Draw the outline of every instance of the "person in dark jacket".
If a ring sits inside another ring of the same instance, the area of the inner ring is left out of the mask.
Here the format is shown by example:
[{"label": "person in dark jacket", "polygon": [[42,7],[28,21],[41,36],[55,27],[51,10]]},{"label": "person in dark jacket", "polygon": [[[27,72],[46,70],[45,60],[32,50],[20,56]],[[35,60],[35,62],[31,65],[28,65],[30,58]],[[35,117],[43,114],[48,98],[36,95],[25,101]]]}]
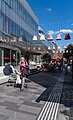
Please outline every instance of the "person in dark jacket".
[{"label": "person in dark jacket", "polygon": [[3,70],[4,75],[8,76],[9,75],[12,73],[13,73],[13,71],[11,67],[11,63],[9,62],[5,67]]}]

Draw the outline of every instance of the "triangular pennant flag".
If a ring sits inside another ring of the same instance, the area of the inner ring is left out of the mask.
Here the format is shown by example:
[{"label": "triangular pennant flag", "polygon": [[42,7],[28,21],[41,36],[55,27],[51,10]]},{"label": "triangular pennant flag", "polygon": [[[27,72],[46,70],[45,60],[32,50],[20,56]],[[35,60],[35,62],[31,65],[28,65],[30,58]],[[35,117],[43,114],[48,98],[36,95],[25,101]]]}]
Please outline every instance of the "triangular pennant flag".
[{"label": "triangular pennant flag", "polygon": [[53,39],[52,35],[50,34],[49,34],[47,39],[50,41],[54,40]]},{"label": "triangular pennant flag", "polygon": [[69,32],[68,34],[67,32],[65,35],[65,40],[67,40],[71,39],[70,36]]},{"label": "triangular pennant flag", "polygon": [[57,40],[61,40],[62,39],[60,34],[57,34],[56,39]]},{"label": "triangular pennant flag", "polygon": [[67,48],[64,44],[62,48],[65,49]]},{"label": "triangular pennant flag", "polygon": [[37,40],[37,36],[35,35],[34,35],[32,40]]},{"label": "triangular pennant flag", "polygon": [[45,36],[44,35],[40,35],[40,41],[44,41],[45,40]]}]

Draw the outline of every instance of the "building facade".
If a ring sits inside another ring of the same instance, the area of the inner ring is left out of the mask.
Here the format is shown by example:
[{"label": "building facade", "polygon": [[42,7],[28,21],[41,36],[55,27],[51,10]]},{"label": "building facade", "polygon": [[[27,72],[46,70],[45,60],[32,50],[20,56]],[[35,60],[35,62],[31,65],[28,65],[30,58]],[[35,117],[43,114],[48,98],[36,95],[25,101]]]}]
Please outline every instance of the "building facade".
[{"label": "building facade", "polygon": [[53,50],[54,56],[53,54],[52,60],[61,60],[62,58],[62,53],[59,49],[56,43],[55,42],[51,42],[53,43]]},{"label": "building facade", "polygon": [[[26,50],[29,46],[29,42],[30,44],[33,36],[34,35],[38,35],[38,19],[34,12],[31,8],[27,1],[25,0],[0,0],[0,57],[1,55],[0,62],[1,60],[0,65],[1,66],[6,64],[4,63],[10,62],[8,61],[12,62],[16,60],[14,59],[18,60],[16,61],[17,63],[20,56],[21,52],[20,46],[22,49],[22,47]],[[19,43],[19,38],[22,38],[22,44]],[[27,48],[24,47],[28,46],[27,47]]]},{"label": "building facade", "polygon": [[44,35],[44,37],[45,39],[41,41],[43,47],[46,47],[46,52],[50,54],[52,58],[53,54],[53,44],[49,41],[47,40],[48,36],[47,32],[45,31],[43,27],[39,26],[38,28],[39,36]]}]

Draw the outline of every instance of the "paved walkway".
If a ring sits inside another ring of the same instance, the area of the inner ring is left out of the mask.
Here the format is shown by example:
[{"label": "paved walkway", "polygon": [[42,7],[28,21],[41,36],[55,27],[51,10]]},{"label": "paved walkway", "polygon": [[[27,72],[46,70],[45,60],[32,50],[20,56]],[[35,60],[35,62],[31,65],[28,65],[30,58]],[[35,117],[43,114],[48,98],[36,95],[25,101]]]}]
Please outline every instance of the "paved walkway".
[{"label": "paved walkway", "polygon": [[56,120],[57,118],[58,111],[61,97],[62,89],[63,89],[64,77],[64,71],[63,71],[60,76],[53,89],[45,104],[42,110],[37,119],[38,120]]},{"label": "paved walkway", "polygon": [[58,78],[60,77],[60,73],[49,73],[51,74],[42,72],[37,74],[36,74],[32,76],[30,76],[31,82],[27,83],[28,84],[28,88],[24,88],[24,92],[23,90],[21,93],[19,88],[15,88],[12,86],[7,87],[6,84],[0,86],[0,120],[36,120],[40,114],[40,113],[43,108],[45,104],[45,103],[52,92],[53,89],[55,85],[58,85],[55,83],[58,83]]},{"label": "paved walkway", "polygon": [[34,83],[35,82],[31,82],[27,84],[29,85],[28,86],[27,90],[25,87],[24,89],[23,93],[22,91],[21,93],[19,88],[15,88],[12,86],[7,87],[6,84],[1,86],[0,89],[0,120],[35,120],[43,106],[44,102],[42,101],[39,103],[36,102],[37,97],[39,97],[45,89],[45,88],[39,85]]},{"label": "paved walkway", "polygon": [[[5,76],[3,72],[3,70],[4,66],[1,66],[0,69],[0,84],[2,84],[6,82],[8,82],[9,76]],[[30,66],[31,73],[35,72],[37,70],[38,69],[34,66]],[[15,69],[19,70],[19,66],[16,66]],[[37,69],[35,70],[33,69]]]},{"label": "paved walkway", "polygon": [[7,87],[7,84],[1,85],[0,86],[0,120],[73,120],[73,81],[71,78],[71,74],[69,73],[68,72],[66,76],[64,76],[64,72],[62,72],[58,71],[54,73],[43,72],[30,76],[31,82],[27,82],[28,86],[28,88],[24,88],[24,92],[23,90],[21,93],[19,88],[15,88],[12,86]]},{"label": "paved walkway", "polygon": [[67,75],[65,77],[64,86],[63,87],[61,99],[58,113],[58,117],[57,120],[73,120],[73,81],[71,75],[71,73],[67,73]]}]

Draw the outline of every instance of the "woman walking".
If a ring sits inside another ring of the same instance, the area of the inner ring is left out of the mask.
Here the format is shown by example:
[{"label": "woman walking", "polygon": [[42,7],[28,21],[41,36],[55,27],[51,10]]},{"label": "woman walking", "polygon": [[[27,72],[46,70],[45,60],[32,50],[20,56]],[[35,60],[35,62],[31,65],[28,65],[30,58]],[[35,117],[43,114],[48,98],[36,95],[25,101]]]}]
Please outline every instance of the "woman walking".
[{"label": "woman walking", "polygon": [[29,65],[28,64],[24,57],[22,57],[21,60],[20,66],[20,70],[21,76],[20,74],[21,78],[21,91],[25,88],[23,87],[27,87],[27,85],[25,81],[28,74]]}]

